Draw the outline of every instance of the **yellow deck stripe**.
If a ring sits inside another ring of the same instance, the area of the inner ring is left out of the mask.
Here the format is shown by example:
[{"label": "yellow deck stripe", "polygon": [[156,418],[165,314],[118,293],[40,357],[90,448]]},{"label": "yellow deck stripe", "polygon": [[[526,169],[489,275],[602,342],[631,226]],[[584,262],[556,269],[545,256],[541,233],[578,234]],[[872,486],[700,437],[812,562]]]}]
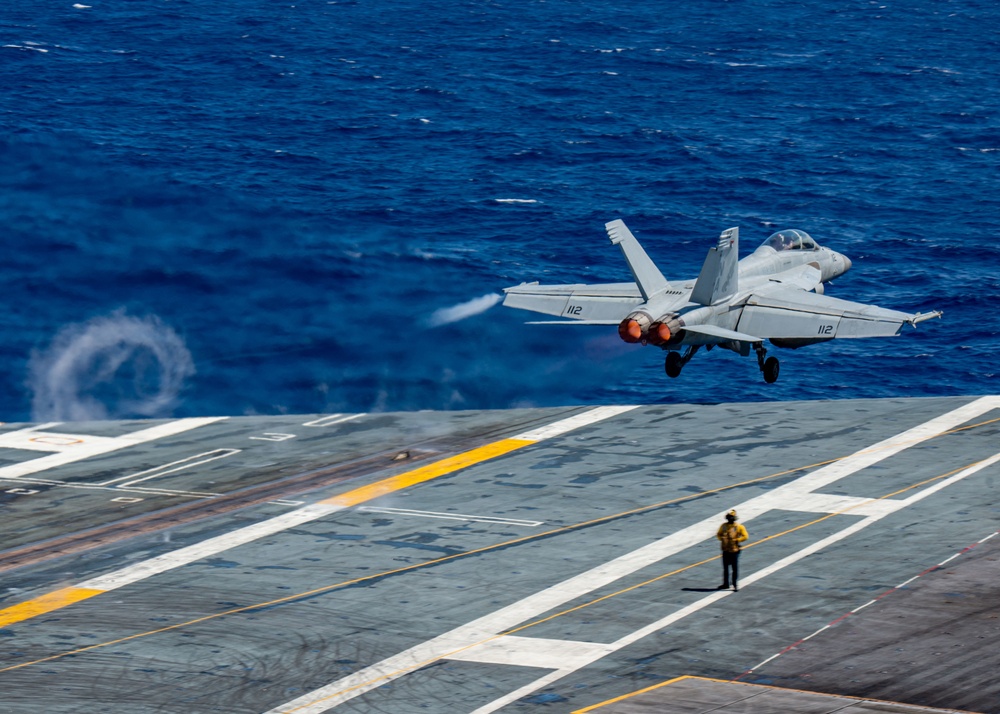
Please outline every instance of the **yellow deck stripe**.
[{"label": "yellow deck stripe", "polygon": [[[428,481],[535,443],[534,440],[513,438],[492,443],[374,483],[319,502],[346,508],[410,486]],[[67,587],[0,610],[0,628],[56,610],[105,592],[100,589]]]},{"label": "yellow deck stripe", "polygon": [[[623,695],[580,709],[574,710],[571,714],[585,714],[611,704],[620,702],[631,698],[683,680],[697,677],[686,675],[682,675],[660,683]],[[727,681],[725,680],[713,680],[716,681]]]},{"label": "yellow deck stripe", "polygon": [[[866,702],[885,704],[901,704],[896,702],[868,697],[861,697],[845,694],[839,694],[754,683],[720,679],[694,675],[682,675],[657,684],[574,711],[570,714],[585,714],[615,703],[686,680],[695,680],[715,683],[741,685],[748,687],[773,690],[778,692],[797,693]],[[966,710],[944,709],[927,707],[928,711],[957,714],[976,714]]]},{"label": "yellow deck stripe", "polygon": [[104,590],[85,588],[68,587],[46,594],[34,599],[0,610],[0,628],[17,622],[35,617],[103,593]]},{"label": "yellow deck stripe", "polygon": [[441,460],[420,468],[379,481],[319,502],[324,504],[348,507],[433,479],[536,443],[532,440],[520,439],[505,439]]},{"label": "yellow deck stripe", "polygon": [[[264,602],[257,603],[200,617],[195,619],[56,654],[35,660],[0,668],[0,673],[51,661],[148,636],[181,629],[192,625],[251,610],[285,603],[307,596],[328,592],[337,588],[368,581],[490,551],[585,526],[609,521],[622,516],[647,511],[649,506],[635,509],[568,526],[564,526],[542,533],[517,538],[496,544],[386,571]],[[548,617],[510,629],[466,645],[440,656],[435,656],[408,669],[412,670],[437,662],[454,654],[526,629],[567,613],[575,611],[715,560],[722,556],[717,555],[656,577]],[[691,675],[683,675],[657,685],[576,711],[571,714],[580,714],[612,702],[628,698],[636,694],[687,678],[710,679]],[[709,493],[721,492],[763,480],[758,478],[705,492],[661,502],[654,507],[700,498]],[[871,500],[875,501],[891,497],[933,481],[946,478],[964,469],[959,468],[911,485],[900,490]],[[851,506],[839,512],[825,515],[811,522],[753,543],[749,547],[768,541],[775,537],[824,521],[833,515],[840,515],[857,506]],[[790,473],[795,469],[771,474],[770,479]],[[391,672],[376,678],[380,680],[392,677],[397,672]],[[363,683],[344,691],[363,686]],[[299,707],[290,711],[297,711],[305,707]]]}]

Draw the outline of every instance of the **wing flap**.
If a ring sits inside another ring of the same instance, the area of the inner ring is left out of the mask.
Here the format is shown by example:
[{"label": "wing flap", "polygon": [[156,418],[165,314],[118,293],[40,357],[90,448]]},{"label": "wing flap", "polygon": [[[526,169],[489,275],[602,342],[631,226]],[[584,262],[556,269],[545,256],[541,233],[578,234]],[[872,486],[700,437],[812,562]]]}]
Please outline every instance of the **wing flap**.
[{"label": "wing flap", "polygon": [[762,342],[764,338],[758,337],[745,333],[731,330],[713,325],[704,324],[691,326],[685,325],[683,329],[686,332],[696,333],[710,337],[717,338],[719,342],[724,342],[737,341],[754,343],[755,342]]}]

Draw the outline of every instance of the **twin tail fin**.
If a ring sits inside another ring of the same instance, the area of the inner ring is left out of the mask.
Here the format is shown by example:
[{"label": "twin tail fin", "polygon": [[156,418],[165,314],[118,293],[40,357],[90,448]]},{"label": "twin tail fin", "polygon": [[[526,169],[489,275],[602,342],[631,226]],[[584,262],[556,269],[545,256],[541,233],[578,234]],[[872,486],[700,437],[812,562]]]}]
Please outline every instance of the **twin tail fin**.
[{"label": "twin tail fin", "polygon": [[735,227],[726,230],[721,234],[717,245],[709,250],[690,297],[691,301],[705,306],[713,305],[729,298],[736,294],[738,287],[739,229]]}]

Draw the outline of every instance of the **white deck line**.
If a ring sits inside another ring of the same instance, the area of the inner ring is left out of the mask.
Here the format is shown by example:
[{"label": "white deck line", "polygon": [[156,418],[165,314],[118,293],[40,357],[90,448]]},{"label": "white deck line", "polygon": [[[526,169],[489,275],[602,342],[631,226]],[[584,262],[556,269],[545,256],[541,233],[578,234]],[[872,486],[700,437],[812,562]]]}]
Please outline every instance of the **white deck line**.
[{"label": "white deck line", "polygon": [[151,495],[180,496],[204,498],[221,496],[221,493],[211,492],[200,492],[162,488],[137,486],[125,488],[121,486],[105,486],[94,484],[29,477],[21,477],[19,478],[0,478],[0,481],[8,481],[12,483],[55,486],[62,488],[81,490],[105,491],[109,493],[134,493]]},{"label": "white deck line", "polygon": [[[885,513],[868,517],[845,528],[742,579],[741,589],[763,579],[875,523],[890,514]],[[720,591],[709,595],[665,617],[621,638],[610,645],[611,652],[619,650],[692,614],[734,593],[730,591]],[[999,452],[928,488],[924,489],[907,499],[898,501],[894,512],[913,504],[979,471],[1000,461]],[[573,668],[564,667],[558,670],[559,677],[548,676],[536,681],[537,686],[533,688],[529,685],[518,690],[518,695],[515,699],[508,695],[475,710],[470,714],[489,714],[523,696],[611,653],[594,651],[592,660]],[[851,612],[855,612],[877,601],[873,600]],[[310,709],[298,709],[295,714],[314,711]],[[512,664],[524,664],[519,661]]]},{"label": "white deck line", "polygon": [[98,455],[177,434],[225,419],[228,417],[201,418],[181,419],[113,438],[75,435],[85,440],[80,444],[76,444],[70,449],[0,468],[0,478],[13,479],[51,469]]},{"label": "white deck line", "polygon": [[481,516],[465,514],[436,512],[419,510],[384,507],[375,507],[361,506],[356,509],[360,512],[377,513],[404,516],[423,517],[428,518],[465,521],[528,527],[536,527],[543,524],[543,521],[536,521],[489,516]]},{"label": "white deck line", "polygon": [[[262,538],[321,518],[337,511],[343,510],[344,506],[329,504],[311,504],[278,516],[209,539],[80,583],[76,587],[107,591],[112,590],[226,551]],[[523,440],[538,441],[556,436],[636,408],[637,407],[596,408],[531,432],[534,436],[530,440],[526,434],[515,438]]]},{"label": "white deck line", "polygon": [[188,457],[165,464],[95,484],[101,486],[106,486],[123,481],[128,481],[120,486],[125,487],[149,480],[156,477],[187,469],[240,453],[241,449],[221,448]]},{"label": "white deck line", "polygon": [[229,549],[317,519],[343,508],[338,506],[323,504],[312,504],[252,525],[162,555],[80,583],[74,587],[110,591],[146,579],[152,576],[204,558],[210,557]]},{"label": "white deck line", "polygon": [[[319,714],[405,675],[427,663],[475,646],[540,615],[699,543],[714,537],[716,525],[722,517],[723,511],[679,531],[541,591],[326,685],[270,710],[265,714]],[[980,398],[788,483],[736,506],[744,522],[772,509],[793,510],[795,500],[926,440],[952,429],[1000,406],[1000,397],[989,396]],[[888,515],[887,511],[866,518],[744,579],[743,584],[748,585]],[[727,596],[728,590],[712,594],[621,640],[623,647]],[[951,483],[967,470],[917,494],[921,498]],[[497,706],[477,709],[474,714],[486,714],[510,702],[503,696]],[[896,502],[897,510],[913,503],[916,496]],[[554,681],[551,673],[538,682]]]},{"label": "white deck line", "polygon": [[512,636],[506,636],[466,650],[448,659],[485,663],[535,667],[547,669],[577,669],[613,651],[613,645],[588,642]]},{"label": "white deck line", "polygon": [[518,435],[511,438],[518,440],[542,441],[562,435],[570,431],[634,410],[638,406],[633,405],[629,406],[612,406],[595,408],[588,411]]},{"label": "white deck line", "polygon": [[835,513],[844,511],[849,509],[852,515],[876,515],[884,511],[893,509],[895,501],[891,499],[862,498],[856,497],[816,493],[805,494],[793,504],[793,510],[798,512]]},{"label": "white deck line", "polygon": [[331,426],[353,420],[365,415],[364,413],[357,413],[348,415],[340,414],[333,414],[322,417],[318,419],[303,423],[302,426],[315,427],[320,427]]}]

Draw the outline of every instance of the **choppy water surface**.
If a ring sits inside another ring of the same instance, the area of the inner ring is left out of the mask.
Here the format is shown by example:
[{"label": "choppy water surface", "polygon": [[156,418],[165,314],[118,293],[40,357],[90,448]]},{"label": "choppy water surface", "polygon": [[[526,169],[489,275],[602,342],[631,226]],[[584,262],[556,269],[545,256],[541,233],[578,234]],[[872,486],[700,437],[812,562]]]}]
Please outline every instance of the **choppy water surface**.
[{"label": "choppy water surface", "polygon": [[[4,236],[1,406],[4,420],[166,415],[483,408],[529,405],[907,396],[997,392],[997,310],[1000,306],[998,74],[1000,7],[990,2],[790,2],[775,0],[697,0],[683,4],[549,1],[427,3],[408,0],[357,2],[93,2],[7,5],[0,13],[0,65],[3,71],[0,208]],[[698,355],[677,381],[664,377],[659,350],[621,344],[613,328],[524,326],[531,315],[495,306],[500,288],[526,280],[562,282],[626,281],[628,269],[602,232],[605,221],[623,217],[669,278],[692,278],[721,230],[739,224],[744,255],[777,228],[798,227],[855,261],[827,294],[913,311],[943,309],[946,317],[892,339],[832,343],[779,353],[783,371],[778,384],[764,385],[753,359],[721,351]]]}]

